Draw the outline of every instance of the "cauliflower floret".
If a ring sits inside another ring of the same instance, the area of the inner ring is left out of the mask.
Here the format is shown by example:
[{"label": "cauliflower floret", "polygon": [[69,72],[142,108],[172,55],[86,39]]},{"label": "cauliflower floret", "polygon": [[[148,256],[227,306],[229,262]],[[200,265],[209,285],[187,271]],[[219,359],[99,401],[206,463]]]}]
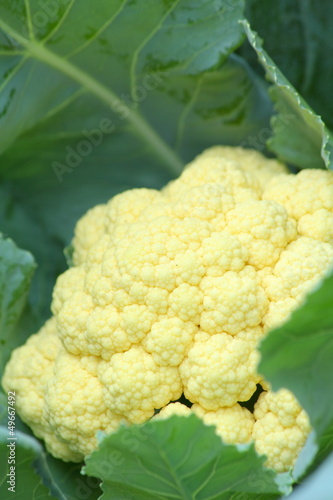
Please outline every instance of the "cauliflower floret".
[{"label": "cauliflower floret", "polygon": [[78,222],[75,228],[75,235],[73,241],[73,262],[75,266],[79,266],[85,262],[89,250],[99,239],[105,232],[105,220],[107,207],[104,205],[97,205],[86,213]]},{"label": "cauliflower floret", "polygon": [[299,237],[297,240],[290,243],[282,253],[271,274],[264,277],[262,282],[267,295],[271,301],[283,301],[288,298],[292,298],[299,304],[301,300],[319,281],[332,264],[333,260],[333,247],[329,244],[305,237]]},{"label": "cauliflower floret", "polygon": [[106,207],[106,215],[105,224],[108,232],[111,234],[116,226],[120,225],[126,228],[125,224],[132,223],[139,219],[139,217],[146,207],[159,201],[161,196],[159,191],[153,189],[137,188],[118,194],[110,200]]},{"label": "cauliflower floret", "polygon": [[261,189],[264,189],[272,178],[276,179],[279,174],[287,174],[288,170],[286,166],[280,162],[274,159],[268,159],[256,150],[252,150],[239,147],[216,146],[210,148],[203,152],[201,156],[204,158],[221,157],[237,162],[244,170],[255,176],[259,182]]},{"label": "cauliflower floret", "polygon": [[52,304],[52,313],[56,316],[58,314],[65,303],[71,298],[73,294],[82,290],[84,284],[85,276],[85,270],[83,265],[75,267],[71,267],[58,277],[53,291]]},{"label": "cauliflower floret", "polygon": [[333,177],[332,172],[323,170],[311,169],[301,170],[297,175],[283,175],[273,178],[267,186],[263,194],[263,199],[272,200],[276,201],[285,207],[288,212],[294,219],[298,220],[307,214],[311,214],[321,209],[325,209],[331,213],[333,210]]},{"label": "cauliflower floret", "polygon": [[93,310],[93,304],[92,297],[88,294],[82,291],[77,291],[66,301],[64,303],[57,316],[57,325],[59,336],[67,350],[73,354],[89,354],[89,349],[86,337],[86,324]]},{"label": "cauliflower floret", "polygon": [[258,282],[258,280],[255,270],[251,266],[247,266],[238,272],[229,271],[218,277],[212,277],[208,276],[202,279],[200,287],[204,297],[200,324],[203,330],[212,334],[216,333],[225,332],[231,335],[235,335],[247,328],[259,325],[262,317],[266,312],[268,305],[268,301],[265,292]]},{"label": "cauliflower floret", "polygon": [[173,214],[181,219],[188,217],[194,217],[201,220],[210,221],[219,221],[220,226],[225,219],[225,215],[236,205],[233,197],[227,193],[223,185],[216,184],[210,183],[212,184],[205,184],[202,186],[196,186],[184,192],[183,194],[173,206],[172,211]]},{"label": "cauliflower floret", "polygon": [[114,354],[109,363],[103,362],[99,364],[98,375],[100,380],[104,386],[104,398],[106,406],[119,415],[124,417],[133,423],[142,423],[153,415],[155,409],[163,407],[171,401],[179,398],[182,391],[182,386],[177,367],[170,366],[160,366],[154,360],[153,356],[145,351],[143,347],[134,345],[127,352]]},{"label": "cauliflower floret", "polygon": [[45,416],[45,393],[48,382],[52,379],[55,361],[62,346],[57,334],[55,318],[51,318],[44,325],[37,334],[31,336],[24,345],[16,349],[13,353],[10,360],[6,366],[2,381],[2,385],[5,391],[15,391],[16,399],[16,406],[19,410],[21,419],[30,426],[35,435],[44,440],[48,451],[57,458],[67,461],[78,462],[82,461],[82,455],[72,450],[70,446],[58,439]]},{"label": "cauliflower floret", "polygon": [[[214,424],[225,442],[248,442],[253,436],[258,451],[268,455],[268,463],[277,470],[287,470],[292,464],[309,431],[308,419],[289,394],[272,395],[268,384],[257,372],[257,345],[268,330],[284,322],[333,263],[333,173],[315,170],[288,175],[285,166],[254,151],[218,146],[205,151],[186,167],[182,175],[160,191],[141,188],[121,193],[105,204],[92,209],[77,222],[74,239],[74,266],[59,277],[54,289],[52,305],[53,318],[22,346],[13,352],[2,381],[4,388],[17,394],[17,411],[54,456],[70,461],[79,461],[96,447],[96,432],[116,430],[123,419],[128,423],[141,423],[153,417],[156,410],[161,410],[156,419],[172,415],[197,413],[204,422]],[[253,396],[259,382],[267,392],[260,396],[254,415],[239,405]],[[193,405],[192,410],[175,402],[183,393]]]},{"label": "cauliflower floret", "polygon": [[254,417],[250,411],[236,403],[232,407],[220,408],[215,411],[207,411],[198,404],[194,404],[191,409],[206,425],[212,425],[216,426],[216,434],[220,436],[225,444],[241,444],[250,442],[252,439],[252,433],[254,422]]},{"label": "cauliflower floret", "polygon": [[242,245],[238,238],[232,235],[227,230],[222,232],[213,232],[210,237],[203,239],[199,253],[206,270],[206,276],[213,276],[217,277],[222,275],[226,271],[240,272],[244,267],[249,257],[249,253],[246,247]]},{"label": "cauliflower floret", "polygon": [[121,325],[122,329],[126,332],[128,338],[131,343],[137,343],[144,339],[149,332],[151,331],[157,320],[157,315],[149,310],[146,305],[133,304],[124,307],[121,317]]},{"label": "cauliflower floret", "polygon": [[189,416],[194,413],[198,417],[207,425],[214,425],[216,428],[216,434],[221,437],[224,443],[229,444],[241,444],[250,442],[252,438],[252,431],[255,420],[251,412],[237,403],[231,407],[221,408],[215,411],[208,411],[203,408],[199,404],[195,404],[190,408],[183,404],[178,402],[171,403],[162,409],[157,415],[153,417],[153,420],[164,420],[174,415],[183,416]]},{"label": "cauliflower floret", "polygon": [[182,283],[171,292],[169,296],[169,316],[175,316],[184,321],[188,321],[195,325],[199,323],[203,307],[203,293],[196,287],[187,283]]},{"label": "cauliflower floret", "polygon": [[175,403],[171,403],[161,409],[162,410],[151,419],[154,420],[164,420],[174,415],[181,416],[190,416],[192,413],[191,409],[182,403],[177,402]]},{"label": "cauliflower floret", "polygon": [[221,407],[232,406],[238,401],[247,401],[255,391],[260,378],[256,371],[256,367],[258,359],[258,354],[251,343],[243,339],[234,338],[226,333],[222,333],[211,336],[199,333],[196,337],[194,344],[190,349],[187,356],[180,366],[180,373],[184,387],[184,393],[187,399],[193,402],[197,402],[207,410],[216,410]]},{"label": "cauliflower floret", "polygon": [[287,245],[292,240],[296,237],[296,222],[288,217],[288,215],[284,207],[275,202],[264,200],[262,201],[238,204],[234,209],[228,212],[227,217],[227,228],[232,234],[236,235],[243,246],[249,250],[249,263],[259,269],[274,265],[278,259],[282,251]]},{"label": "cauliflower floret", "polygon": [[151,353],[154,360],[159,366],[178,366],[183,360],[185,355],[193,341],[194,335],[198,328],[191,322],[186,322],[176,317],[164,318],[158,321],[152,326],[151,330],[146,336],[142,343],[143,347],[150,353]]},{"label": "cauliflower floret", "polygon": [[322,208],[311,213],[308,213],[304,215],[299,219],[297,228],[300,235],[315,239],[329,244],[333,245],[333,211],[330,211],[324,208]]},{"label": "cauliflower floret", "polygon": [[267,314],[263,317],[263,323],[265,332],[271,330],[280,326],[289,319],[292,312],[297,308],[298,302],[294,298],[288,297],[287,298],[276,302],[270,300],[269,307]]},{"label": "cauliflower floret", "polygon": [[[215,156],[207,157],[203,154],[198,156],[195,160],[186,167],[182,175],[179,183],[169,184],[164,190],[173,197],[176,195],[181,195],[191,187],[213,183],[218,185],[221,184],[224,188],[225,192],[233,197],[236,203],[259,199],[261,192],[260,186],[257,178],[243,168],[240,163],[222,156]],[[178,186],[182,187],[180,190]]]},{"label": "cauliflower floret", "polygon": [[9,362],[6,366],[2,381],[2,385],[6,391],[15,391],[16,395],[16,405],[21,409],[20,414],[23,421],[31,423],[40,423],[42,416],[44,404],[44,394],[46,385],[53,373],[54,362],[62,344],[56,334],[56,319],[52,318],[44,324],[39,333],[33,335],[27,340],[26,344],[16,349],[13,353]]},{"label": "cauliflower floret", "polygon": [[300,451],[304,445],[307,437],[310,431],[310,425],[308,417],[291,392],[285,389],[282,389],[275,393],[268,391],[261,394],[258,401],[255,406],[254,416],[256,421],[253,427],[253,436],[258,453],[267,455],[266,466],[272,468],[278,472],[285,472],[293,466]]},{"label": "cauliflower floret", "polygon": [[119,425],[122,419],[109,410],[104,402],[103,386],[97,376],[97,370],[99,363],[99,359],[92,356],[75,356],[62,349],[56,360],[54,368],[54,376],[49,379],[45,392],[44,418],[48,423],[58,439],[65,443],[69,443],[72,450],[83,458],[97,447],[96,432],[99,430],[109,432],[116,429]]}]

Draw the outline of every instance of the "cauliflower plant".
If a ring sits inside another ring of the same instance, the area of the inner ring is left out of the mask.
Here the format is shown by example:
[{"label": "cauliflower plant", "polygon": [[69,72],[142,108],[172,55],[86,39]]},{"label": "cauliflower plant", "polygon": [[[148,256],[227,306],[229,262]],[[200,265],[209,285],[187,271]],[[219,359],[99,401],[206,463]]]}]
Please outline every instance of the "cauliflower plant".
[{"label": "cauliflower plant", "polygon": [[[254,151],[228,147],[214,147],[204,152],[186,167],[180,178],[171,182],[160,191],[149,189],[133,189],[116,196],[106,204],[93,208],[77,223],[74,240],[74,266],[59,277],[54,289],[51,319],[21,347],[13,352],[2,381],[5,390],[16,391],[18,412],[36,435],[44,440],[50,453],[66,461],[80,461],[97,446],[96,435],[98,430],[109,432],[116,430],[121,422],[140,424],[151,418],[166,418],[170,415],[196,413],[205,423],[216,425],[216,432],[228,443],[244,443],[254,440],[257,451],[268,456],[267,465],[278,471],[285,471],[292,466],[310,430],[308,417],[289,391],[283,390],[275,394],[257,372],[258,354],[256,347],[268,330],[284,322],[333,263],[333,172],[306,169],[297,175],[289,174],[285,166]],[[250,400],[259,383],[264,389],[252,413],[238,403]],[[194,405],[190,408],[175,402],[182,394]]]}]

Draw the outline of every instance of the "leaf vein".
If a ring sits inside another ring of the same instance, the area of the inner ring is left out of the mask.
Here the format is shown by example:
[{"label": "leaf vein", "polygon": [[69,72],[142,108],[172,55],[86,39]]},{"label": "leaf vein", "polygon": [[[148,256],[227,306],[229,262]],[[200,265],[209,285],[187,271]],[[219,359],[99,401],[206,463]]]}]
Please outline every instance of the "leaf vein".
[{"label": "leaf vein", "polygon": [[[153,494],[155,499],[157,500],[159,497],[161,500],[165,500],[165,495],[160,496],[160,494],[153,490],[148,487],[138,486],[128,483],[125,484],[130,488],[132,492],[135,491],[142,493]],[[118,486],[121,491],[123,491],[124,483],[122,482],[117,481],[110,479],[112,480],[104,480],[102,486],[105,484],[116,486]],[[185,499],[177,494],[175,495],[171,493],[168,493],[168,497],[166,498],[172,499],[176,499],[183,500]],[[105,491],[104,487],[102,489]],[[158,497],[155,496],[158,494]]]},{"label": "leaf vein", "polygon": [[198,78],[193,94],[186,106],[184,106],[179,118],[177,129],[176,137],[176,141],[175,150],[179,153],[182,141],[184,136],[184,132],[186,119],[196,103],[199,96],[202,84],[204,79],[204,74]]},{"label": "leaf vein", "polygon": [[171,13],[178,5],[180,0],[176,0],[173,4],[163,15],[160,21],[155,27],[146,37],[137,48],[133,54],[133,55],[130,67],[130,80],[131,94],[133,99],[133,92],[136,85],[136,70],[138,59],[140,54],[144,48],[158,31],[162,26],[167,18]]},{"label": "leaf vein", "polygon": [[27,60],[29,58],[26,56],[22,58],[10,73],[9,75],[0,86],[0,92],[2,92],[14,77],[16,74],[22,67]]},{"label": "leaf vein", "polygon": [[194,443],[193,441],[190,441],[187,449],[186,452],[183,457],[177,465],[175,465],[175,471],[179,470],[186,462],[191,454],[193,449]]},{"label": "leaf vein", "polygon": [[178,489],[181,496],[182,500],[194,500],[187,493],[184,489],[182,484],[176,473],[163,449],[159,446],[158,447],[156,442],[152,441],[152,445],[156,448],[166,467],[173,479]]},{"label": "leaf vein", "polygon": [[50,38],[54,36],[64,23],[70,12],[72,8],[75,3],[75,0],[71,0],[64,12],[62,16],[54,27],[42,40],[44,44],[48,42]]},{"label": "leaf vein", "polygon": [[124,102],[108,87],[98,81],[91,75],[72,63],[64,59],[39,43],[31,42],[18,33],[0,19],[0,27],[6,32],[25,45],[28,55],[53,68],[69,77],[78,83],[110,107],[115,114],[127,112],[125,119],[130,122],[134,129],[136,134],[140,137],[143,142],[150,146],[151,151],[161,159],[165,165],[173,175],[179,175],[183,167],[183,163],[176,153],[154,129],[147,120],[143,116],[132,109]]},{"label": "leaf vein", "polygon": [[31,14],[30,4],[30,0],[24,0],[26,15],[26,17],[28,32],[30,40],[33,40],[34,38],[33,26]]},{"label": "leaf vein", "polygon": [[100,29],[96,31],[94,35],[86,41],[86,42],[79,46],[71,52],[67,54],[66,53],[65,59],[69,59],[76,55],[83,50],[93,42],[99,36],[108,28],[109,28],[124,9],[128,1],[129,0],[124,0],[122,4],[119,7],[114,13],[109,20],[104,23],[100,28]]},{"label": "leaf vein", "polygon": [[147,475],[149,475],[154,478],[159,480],[161,482],[172,488],[174,488],[174,484],[169,481],[163,477],[160,476],[160,475],[153,473],[151,469],[147,468],[140,458],[141,457],[137,456],[137,460],[140,465]]},{"label": "leaf vein", "polygon": [[216,472],[217,466],[219,459],[219,457],[217,457],[214,461],[214,463],[211,469],[211,471],[208,475],[206,479],[204,480],[193,494],[193,495],[194,500],[197,496],[205,487],[214,475]]}]

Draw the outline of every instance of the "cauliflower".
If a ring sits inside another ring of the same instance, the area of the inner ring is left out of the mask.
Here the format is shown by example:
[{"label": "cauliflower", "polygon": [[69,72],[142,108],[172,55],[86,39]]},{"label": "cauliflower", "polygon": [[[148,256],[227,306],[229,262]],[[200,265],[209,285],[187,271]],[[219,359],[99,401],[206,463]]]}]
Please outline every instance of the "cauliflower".
[{"label": "cauliflower", "polygon": [[[73,244],[74,266],[59,277],[54,289],[51,319],[22,346],[14,351],[5,371],[2,383],[6,391],[16,391],[18,412],[36,435],[44,440],[50,453],[66,461],[79,461],[97,447],[96,433],[115,431],[122,422],[134,424],[157,418],[195,413],[207,424],[216,425],[216,433],[227,443],[245,443],[253,440],[258,452],[268,455],[267,465],[278,471],[286,471],[292,466],[310,430],[308,418],[291,393],[284,389],[275,395],[257,372],[259,355],[256,346],[269,329],[283,323],[333,263],[333,172],[311,170],[289,175],[285,166],[254,151],[227,147],[214,147],[204,152],[186,167],[182,175],[159,191],[151,189],[133,189],[116,196],[107,203],[93,208],[77,223]],[[258,399],[253,413],[242,406],[256,391],[259,383],[265,390]],[[182,396],[188,399],[188,407],[176,401]]]},{"label": "cauliflower", "polygon": [[258,452],[269,456],[266,465],[274,469],[278,472],[284,472],[286,469],[286,464],[292,464],[302,448],[311,428],[307,414],[300,406],[291,392],[285,389],[281,389],[277,393],[267,392],[263,392],[255,405],[254,415],[255,421],[252,434]]},{"label": "cauliflower", "polygon": [[182,403],[171,403],[164,407],[157,415],[153,417],[153,420],[165,420],[173,415],[184,416],[188,416],[194,414],[201,418],[206,425],[214,425],[216,428],[216,434],[220,436],[226,444],[238,443],[241,444],[251,441],[254,422],[254,417],[251,412],[237,403],[230,407],[221,408],[216,411],[208,411],[198,404],[194,404],[191,409]]}]

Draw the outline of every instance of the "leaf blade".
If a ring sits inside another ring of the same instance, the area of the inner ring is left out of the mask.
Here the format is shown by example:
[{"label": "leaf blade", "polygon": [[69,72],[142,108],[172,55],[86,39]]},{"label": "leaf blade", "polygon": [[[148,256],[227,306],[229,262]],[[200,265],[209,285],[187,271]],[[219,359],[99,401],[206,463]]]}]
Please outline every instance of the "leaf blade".
[{"label": "leaf blade", "polygon": [[273,132],[272,136],[267,142],[269,149],[273,152],[283,161],[288,162],[300,168],[324,168],[333,169],[333,137],[325,125],[320,116],[316,115],[281,72],[262,47],[262,41],[259,37],[251,28],[247,20],[242,22],[249,41],[256,52],[260,62],[265,70],[267,78],[274,84],[270,90],[270,94],[275,104],[277,115],[273,116],[271,123]]},{"label": "leaf blade", "polygon": [[[86,465],[83,470],[85,474],[96,475],[102,479],[103,498],[113,498],[113,492],[118,491],[126,498],[137,498],[148,500],[155,498],[173,500],[180,499],[195,500],[221,500],[233,498],[248,500],[252,498],[273,499],[290,490],[290,481],[284,477],[282,485],[277,486],[278,476],[274,472],[263,467],[264,457],[258,457],[255,452],[253,446],[237,447],[223,444],[220,438],[216,436],[213,427],[207,427],[195,415],[188,417],[172,417],[162,422],[154,421],[140,426],[122,427],[116,432],[104,438],[96,451],[86,458]],[[192,452],[188,454],[188,447],[192,447]]]},{"label": "leaf blade", "polygon": [[[7,440],[8,435],[8,431],[5,427],[0,427],[1,470],[0,481],[0,486],[1,498],[5,500],[26,498],[27,494],[33,500],[55,500],[55,497],[51,496],[48,489],[43,485],[40,477],[33,469],[33,464],[38,454],[43,453],[42,448],[38,441],[34,438],[24,434],[19,431],[15,432],[17,440]],[[9,442],[11,448],[7,447]]]},{"label": "leaf blade", "polygon": [[33,257],[29,252],[19,249],[11,239],[3,239],[0,234],[0,339],[1,343],[0,362],[0,373],[2,373],[5,364],[13,347],[16,347],[17,340],[13,334],[15,328],[22,314],[26,304],[31,281],[35,268],[35,263]]}]

